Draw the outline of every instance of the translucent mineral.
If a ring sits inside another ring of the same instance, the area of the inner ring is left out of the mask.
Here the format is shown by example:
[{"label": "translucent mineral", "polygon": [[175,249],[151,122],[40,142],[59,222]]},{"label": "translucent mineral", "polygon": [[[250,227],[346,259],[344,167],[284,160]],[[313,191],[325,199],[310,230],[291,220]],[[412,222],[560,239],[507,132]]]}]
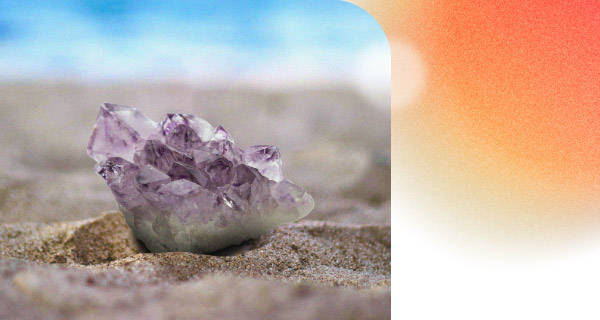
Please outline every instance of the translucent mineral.
[{"label": "translucent mineral", "polygon": [[314,201],[307,192],[284,177],[281,170],[281,156],[277,147],[261,145],[240,149],[222,126],[215,128],[203,119],[190,114],[168,114],[162,122],[157,123],[147,118],[137,109],[123,105],[105,104],[100,108],[87,149],[88,155],[96,161],[95,171],[105,179],[129,225],[139,239],[153,252],[178,251],[207,253],[257,237],[277,225],[297,220],[307,215],[314,208]]}]

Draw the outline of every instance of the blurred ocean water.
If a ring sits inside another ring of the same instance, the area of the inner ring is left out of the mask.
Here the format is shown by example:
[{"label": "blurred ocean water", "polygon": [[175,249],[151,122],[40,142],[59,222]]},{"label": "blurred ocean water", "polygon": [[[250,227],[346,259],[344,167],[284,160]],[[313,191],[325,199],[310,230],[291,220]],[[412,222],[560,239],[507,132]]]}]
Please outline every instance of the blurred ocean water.
[{"label": "blurred ocean water", "polygon": [[[347,82],[361,86],[360,77],[372,79],[374,73],[381,85],[389,89],[389,49],[384,32],[370,15],[355,5],[338,0],[320,1],[311,0],[289,1],[116,1],[9,1],[0,1],[0,80],[32,80],[45,79],[98,81],[139,79],[184,80],[215,84],[249,84],[261,86],[318,85],[334,82]],[[371,76],[363,74],[370,69]]]}]

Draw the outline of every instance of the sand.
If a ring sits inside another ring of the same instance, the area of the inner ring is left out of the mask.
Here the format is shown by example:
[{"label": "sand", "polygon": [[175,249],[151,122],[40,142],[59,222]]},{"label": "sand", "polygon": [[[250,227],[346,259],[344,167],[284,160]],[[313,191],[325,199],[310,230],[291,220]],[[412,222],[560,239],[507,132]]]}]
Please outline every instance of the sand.
[{"label": "sand", "polygon": [[44,223],[9,224],[0,226],[0,267],[3,286],[0,294],[5,296],[4,316],[92,318],[96,317],[137,318],[147,314],[152,318],[203,318],[240,317],[259,320],[264,317],[377,319],[386,317],[390,307],[390,228],[386,225],[349,225],[309,220],[283,225],[265,234],[258,239],[208,255],[179,252],[163,253],[150,253],[136,240],[120,212],[107,212],[94,219],[64,223]]},{"label": "sand", "polygon": [[[351,91],[343,88],[281,92],[268,92],[239,88],[208,89],[179,84],[150,84],[131,86],[101,86],[41,83],[0,85],[0,116],[5,123],[0,128],[0,262],[0,318],[13,318],[210,319],[384,319],[390,317],[391,261],[389,134],[389,114],[369,107]],[[241,146],[262,143],[278,145],[282,150],[285,175],[306,189],[315,197],[316,207],[310,215],[300,221],[279,226],[254,240],[210,254],[173,253],[149,253],[127,226],[103,180],[92,172],[93,161],[86,158],[85,145],[100,102],[118,102],[142,108],[156,120],[176,105],[177,111],[200,114],[215,124],[223,124]]]}]

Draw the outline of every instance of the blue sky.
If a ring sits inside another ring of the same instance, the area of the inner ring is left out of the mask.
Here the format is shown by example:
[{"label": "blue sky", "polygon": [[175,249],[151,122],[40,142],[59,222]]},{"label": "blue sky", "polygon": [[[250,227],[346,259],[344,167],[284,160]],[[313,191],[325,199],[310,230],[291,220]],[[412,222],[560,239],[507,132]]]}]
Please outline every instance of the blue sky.
[{"label": "blue sky", "polygon": [[[88,80],[151,79],[182,79],[195,81],[280,83],[288,81],[313,82],[348,81],[357,77],[357,66],[370,58],[389,60],[386,37],[376,21],[366,12],[352,4],[335,0],[278,1],[42,1],[36,2],[0,1],[0,80],[26,80],[48,78]],[[386,66],[385,61],[378,65]]]}]

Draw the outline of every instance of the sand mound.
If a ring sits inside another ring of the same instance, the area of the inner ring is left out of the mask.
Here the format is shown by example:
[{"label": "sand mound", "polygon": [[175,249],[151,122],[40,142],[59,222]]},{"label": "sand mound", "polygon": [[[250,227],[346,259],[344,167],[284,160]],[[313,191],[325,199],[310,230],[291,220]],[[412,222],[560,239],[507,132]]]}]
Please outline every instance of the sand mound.
[{"label": "sand mound", "polygon": [[68,223],[0,225],[0,247],[2,256],[20,258],[34,261],[56,263],[78,266],[91,265],[98,269],[126,269],[137,272],[147,272],[150,276],[173,280],[186,280],[198,277],[209,272],[222,272],[240,275],[326,283],[335,286],[367,287],[389,283],[390,273],[390,226],[342,225],[319,221],[305,221],[281,226],[252,241],[208,255],[185,253],[149,253],[134,237],[120,212],[108,212],[97,218]]},{"label": "sand mound", "polygon": [[71,222],[45,224],[41,223],[8,224],[0,225],[0,251],[2,256],[20,258],[39,262],[73,264],[95,264],[127,257],[145,251],[142,245],[136,240],[120,212],[107,212],[97,218]]}]

